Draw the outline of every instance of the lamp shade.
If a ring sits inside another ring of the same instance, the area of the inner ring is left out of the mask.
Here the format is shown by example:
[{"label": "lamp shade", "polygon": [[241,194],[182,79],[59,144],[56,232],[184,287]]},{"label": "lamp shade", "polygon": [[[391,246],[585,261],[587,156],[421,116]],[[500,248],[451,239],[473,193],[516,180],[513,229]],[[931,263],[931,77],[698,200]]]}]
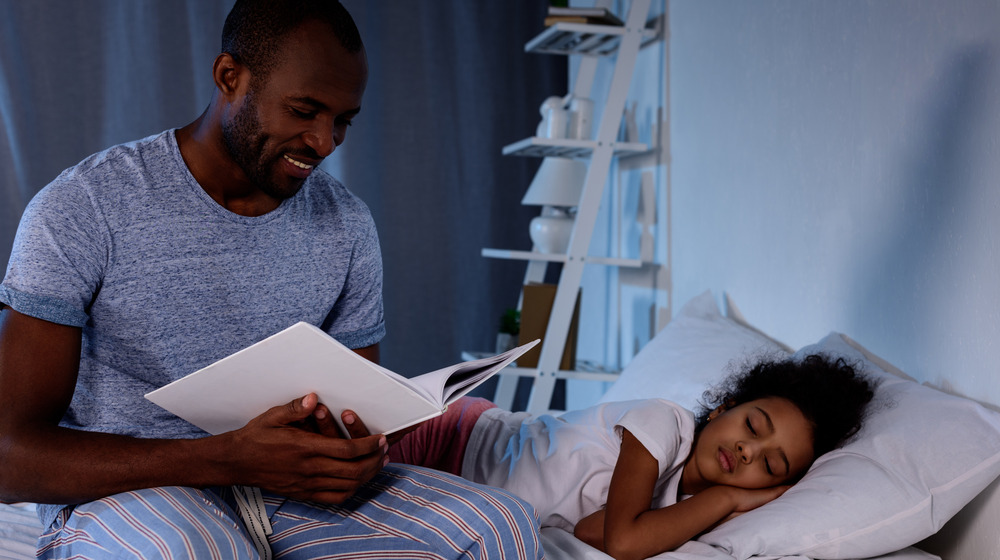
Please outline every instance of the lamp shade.
[{"label": "lamp shade", "polygon": [[571,158],[557,157],[545,157],[521,202],[524,205],[576,207],[579,203],[587,171],[587,166],[585,162]]}]

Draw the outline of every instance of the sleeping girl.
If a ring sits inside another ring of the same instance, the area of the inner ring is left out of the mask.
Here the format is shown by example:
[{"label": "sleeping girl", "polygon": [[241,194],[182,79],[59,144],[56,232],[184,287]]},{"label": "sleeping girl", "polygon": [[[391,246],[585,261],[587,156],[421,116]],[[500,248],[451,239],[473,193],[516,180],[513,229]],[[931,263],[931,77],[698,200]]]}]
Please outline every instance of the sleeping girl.
[{"label": "sleeping girl", "polygon": [[669,401],[658,399],[610,402],[556,416],[504,411],[484,399],[464,398],[453,404],[445,414],[420,426],[392,447],[389,454],[393,461],[428,466],[460,475],[473,481],[507,489],[533,504],[544,526],[557,526],[574,533],[578,538],[618,559],[640,559],[671,550],[728,519],[776,499],[804,474],[815,458],[831,450],[858,431],[875,386],[843,360],[814,355],[801,360],[766,360],[748,366],[705,393],[699,416]]}]

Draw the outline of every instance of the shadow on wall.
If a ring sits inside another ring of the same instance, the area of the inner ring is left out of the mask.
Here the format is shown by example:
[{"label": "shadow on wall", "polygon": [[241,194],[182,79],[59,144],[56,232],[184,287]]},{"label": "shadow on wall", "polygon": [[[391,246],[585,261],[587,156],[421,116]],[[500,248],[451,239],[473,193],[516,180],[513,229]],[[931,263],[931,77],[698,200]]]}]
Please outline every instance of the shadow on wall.
[{"label": "shadow on wall", "polygon": [[[900,142],[910,149],[902,163],[910,172],[901,174],[900,184],[872,186],[897,194],[885,202],[884,220],[875,231],[880,232],[874,247],[859,247],[857,254],[868,255],[868,260],[859,262],[856,290],[858,306],[853,312],[850,324],[867,325],[873,331],[865,335],[886,341],[894,354],[921,362],[912,352],[932,349],[937,340],[941,322],[930,302],[949,302],[967,272],[962,270],[960,260],[963,252],[981,250],[982,240],[962,240],[968,217],[955,210],[969,207],[968,198],[976,195],[976,184],[971,173],[980,117],[988,106],[988,84],[994,56],[986,47],[974,46],[959,53],[937,81],[938,88],[930,92],[925,108],[920,114],[924,120],[916,137]],[[910,371],[919,378],[927,379],[929,372]],[[872,310],[880,310],[881,316],[872,316]]]}]

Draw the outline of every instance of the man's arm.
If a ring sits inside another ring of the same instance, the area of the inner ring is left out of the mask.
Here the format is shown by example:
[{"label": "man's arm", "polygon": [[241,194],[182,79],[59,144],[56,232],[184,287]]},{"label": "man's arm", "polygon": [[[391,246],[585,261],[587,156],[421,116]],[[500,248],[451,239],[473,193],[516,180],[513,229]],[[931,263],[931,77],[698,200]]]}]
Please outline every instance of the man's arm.
[{"label": "man's arm", "polygon": [[378,364],[380,360],[379,344],[377,343],[369,346],[354,349],[354,352],[371,362]]},{"label": "man's arm", "polygon": [[73,395],[80,367],[81,329],[33,318],[8,308],[0,310],[0,501],[30,501],[46,503],[76,503],[139,488],[173,485],[200,487],[239,484],[255,486],[295,498],[332,503],[342,502],[383,467],[387,445],[382,435],[370,436],[360,419],[348,425],[353,439],[334,438],[300,428],[299,424],[311,416],[318,404],[314,394],[269,410],[237,431],[193,440],[142,439],[58,427]]}]

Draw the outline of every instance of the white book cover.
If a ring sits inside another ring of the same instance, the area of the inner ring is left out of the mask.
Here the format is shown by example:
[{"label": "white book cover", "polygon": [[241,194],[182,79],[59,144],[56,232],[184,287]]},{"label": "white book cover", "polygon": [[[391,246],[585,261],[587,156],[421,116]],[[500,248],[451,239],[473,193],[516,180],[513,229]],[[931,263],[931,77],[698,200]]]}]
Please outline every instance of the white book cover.
[{"label": "white book cover", "polygon": [[391,433],[441,414],[448,405],[500,371],[537,344],[536,340],[498,355],[460,363],[409,379],[365,359],[313,325],[301,322],[146,395],[147,399],[211,434],[217,434],[241,428],[266,410],[312,393],[331,410],[338,423],[340,412],[346,409],[354,410],[372,433]]}]

